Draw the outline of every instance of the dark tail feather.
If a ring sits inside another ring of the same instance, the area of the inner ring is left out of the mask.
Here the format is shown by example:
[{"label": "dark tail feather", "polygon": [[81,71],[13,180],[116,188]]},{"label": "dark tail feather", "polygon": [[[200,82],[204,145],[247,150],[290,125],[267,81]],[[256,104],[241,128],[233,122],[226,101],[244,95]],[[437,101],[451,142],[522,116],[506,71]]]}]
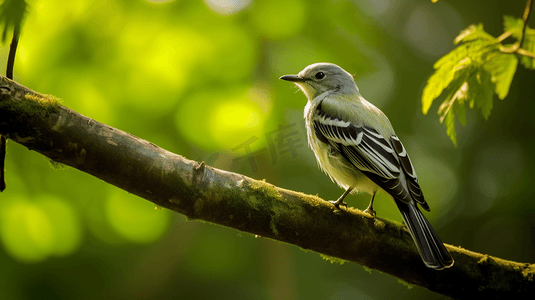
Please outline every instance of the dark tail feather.
[{"label": "dark tail feather", "polygon": [[415,204],[406,204],[396,200],[396,203],[417,247],[421,257],[426,266],[437,270],[441,270],[452,266],[454,262],[453,259],[430,224]]}]

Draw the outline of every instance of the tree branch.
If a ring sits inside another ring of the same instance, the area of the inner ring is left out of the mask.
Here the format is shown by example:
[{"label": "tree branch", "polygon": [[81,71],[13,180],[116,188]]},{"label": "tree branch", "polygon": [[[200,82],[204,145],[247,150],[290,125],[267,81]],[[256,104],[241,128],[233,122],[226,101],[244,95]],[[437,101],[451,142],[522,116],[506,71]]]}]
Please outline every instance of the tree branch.
[{"label": "tree branch", "polygon": [[61,105],[52,97],[37,93],[2,76],[0,80],[0,134],[56,161],[68,165],[97,177],[124,190],[193,219],[200,219],[291,244],[372,268],[448,296],[458,298],[482,297],[486,299],[495,299],[513,296],[521,298],[535,293],[534,275],[535,265],[509,261],[446,245],[457,263],[451,268],[440,272],[426,268],[422,262],[407,230],[399,223],[381,218],[374,219],[353,208],[338,210],[331,204],[317,197],[279,188],[265,182],[252,179],[242,175],[213,168],[172,153],[144,140],[81,115]]},{"label": "tree branch", "polygon": [[521,39],[519,43],[519,48],[521,48],[523,44],[525,37],[525,33],[527,28],[527,24],[531,13],[532,4],[532,0],[527,0],[526,6],[523,15],[523,22],[522,35]]}]

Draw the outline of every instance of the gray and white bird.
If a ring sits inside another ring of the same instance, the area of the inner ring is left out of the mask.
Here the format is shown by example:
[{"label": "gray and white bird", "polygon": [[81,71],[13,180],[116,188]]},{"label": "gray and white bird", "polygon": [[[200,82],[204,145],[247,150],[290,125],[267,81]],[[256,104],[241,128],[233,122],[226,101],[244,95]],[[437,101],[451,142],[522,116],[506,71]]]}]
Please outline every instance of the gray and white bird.
[{"label": "gray and white bird", "polygon": [[351,75],[340,67],[330,63],[317,63],[308,66],[297,75],[285,75],[279,78],[296,83],[309,100],[304,111],[309,146],[313,151],[322,169],[345,191],[337,201],[331,201],[337,208],[351,191],[363,191],[372,195],[369,207],[364,211],[375,217],[373,206],[374,197],[379,190],[384,190],[396,204],[426,266],[438,270],[450,267],[455,262],[428,221],[419,209],[418,205],[428,211],[430,210],[419,185],[417,176],[410,159],[403,145],[395,133],[390,121],[382,111],[362,97]]}]

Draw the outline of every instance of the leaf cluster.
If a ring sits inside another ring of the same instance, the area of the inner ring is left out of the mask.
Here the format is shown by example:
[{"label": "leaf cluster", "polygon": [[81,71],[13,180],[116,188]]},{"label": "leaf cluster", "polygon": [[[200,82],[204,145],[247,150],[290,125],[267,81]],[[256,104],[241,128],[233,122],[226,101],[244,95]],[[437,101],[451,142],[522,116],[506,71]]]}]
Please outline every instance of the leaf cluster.
[{"label": "leaf cluster", "polygon": [[[507,95],[518,64],[517,54],[502,50],[513,45],[503,45],[501,40],[492,36],[485,31],[482,24],[469,26],[458,35],[454,42],[459,45],[452,51],[437,61],[434,65],[435,73],[429,78],[422,95],[422,108],[424,115],[428,112],[434,100],[443,95],[444,99],[438,110],[440,121],[445,124],[447,133],[455,145],[457,144],[455,125],[456,116],[461,124],[466,125],[465,102],[472,108],[476,107],[481,110],[483,117],[487,120],[493,107],[493,94],[497,95],[502,101]],[[523,20],[512,17],[506,16],[504,22],[505,31],[511,36],[518,40],[522,39]],[[535,48],[535,30],[527,28],[523,43],[523,49],[532,52]],[[523,55],[521,62],[524,66],[531,69],[535,68],[535,59]]]}]

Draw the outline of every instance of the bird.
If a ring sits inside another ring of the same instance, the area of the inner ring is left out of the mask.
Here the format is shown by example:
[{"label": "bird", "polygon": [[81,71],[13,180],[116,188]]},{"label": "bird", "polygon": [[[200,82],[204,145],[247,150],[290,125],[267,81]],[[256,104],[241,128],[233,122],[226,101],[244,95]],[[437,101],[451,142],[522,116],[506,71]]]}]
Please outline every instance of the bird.
[{"label": "bird", "polygon": [[304,110],[304,115],[309,146],[313,151],[321,169],[345,191],[337,200],[331,201],[337,209],[341,205],[347,206],[343,200],[351,192],[365,192],[371,195],[370,203],[364,212],[375,218],[377,213],[373,210],[373,201],[378,191],[384,191],[395,203],[413,239],[424,264],[429,268],[439,270],[451,267],[454,263],[453,258],[419,208],[431,211],[424,197],[414,167],[405,148],[395,132],[389,120],[385,114],[361,95],[352,75],[337,65],[330,63],[316,63],[308,66],[296,75],[283,75],[280,79],[295,83],[304,93],[308,100]]}]

